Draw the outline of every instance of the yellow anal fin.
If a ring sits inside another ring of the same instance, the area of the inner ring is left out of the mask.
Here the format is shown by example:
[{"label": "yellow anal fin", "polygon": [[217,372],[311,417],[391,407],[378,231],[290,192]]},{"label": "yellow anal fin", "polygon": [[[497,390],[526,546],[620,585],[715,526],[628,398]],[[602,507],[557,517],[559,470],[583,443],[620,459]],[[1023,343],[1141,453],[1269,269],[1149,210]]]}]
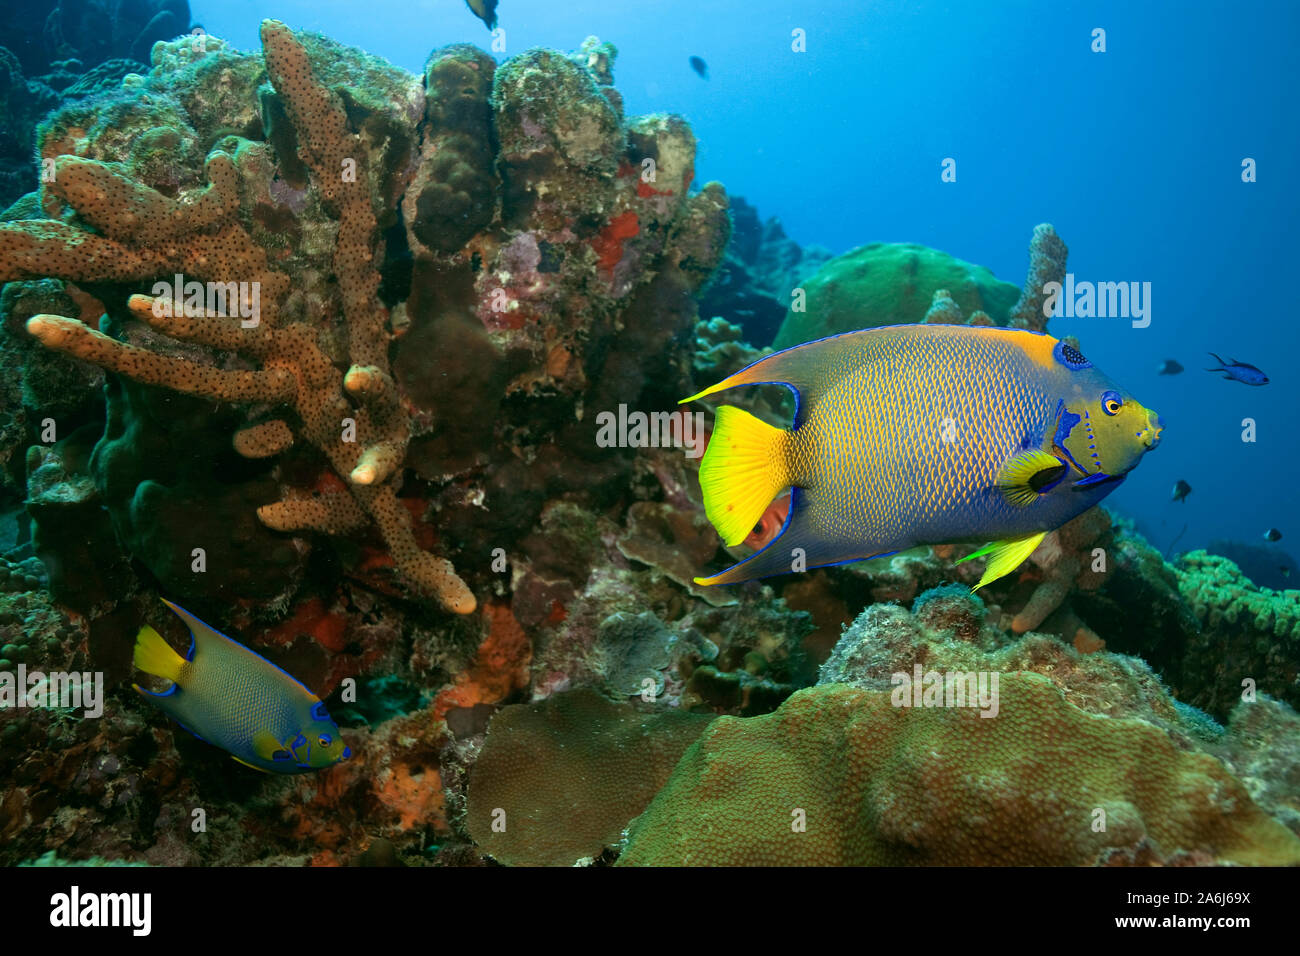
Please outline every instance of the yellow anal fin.
[{"label": "yellow anal fin", "polygon": [[717,411],[712,434],[699,472],[706,514],[726,544],[732,546],[739,544],[750,534],[767,507],[789,483],[786,443],[790,433],[764,422],[740,408],[722,405]]},{"label": "yellow anal fin", "polygon": [[981,579],[972,591],[987,585],[1012,572],[1031,555],[1044,538],[1047,532],[1036,532],[1020,538],[992,543],[959,560],[957,563],[986,555],[990,556]]},{"label": "yellow anal fin", "polygon": [[259,772],[267,773],[271,773],[264,768],[256,766],[236,756],[231,755],[234,761]]},{"label": "yellow anal fin", "polygon": [[1033,450],[1014,456],[1003,465],[998,478],[999,487],[1008,501],[1018,507],[1027,506],[1065,477],[1069,466],[1055,456],[1040,450]]},{"label": "yellow anal fin", "polygon": [[134,665],[144,672],[179,683],[181,672],[185,662],[184,658],[168,645],[158,632],[149,625],[144,625],[138,633],[133,654]]}]

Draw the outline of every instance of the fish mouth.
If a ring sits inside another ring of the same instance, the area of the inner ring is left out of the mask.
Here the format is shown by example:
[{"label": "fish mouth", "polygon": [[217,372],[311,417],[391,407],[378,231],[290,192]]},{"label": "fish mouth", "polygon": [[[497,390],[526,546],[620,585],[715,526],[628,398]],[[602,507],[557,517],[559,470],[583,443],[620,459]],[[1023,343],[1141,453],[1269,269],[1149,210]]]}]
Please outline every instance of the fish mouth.
[{"label": "fish mouth", "polygon": [[1158,413],[1148,410],[1147,426],[1139,435],[1146,451],[1150,451],[1159,445],[1164,425],[1162,418]]}]

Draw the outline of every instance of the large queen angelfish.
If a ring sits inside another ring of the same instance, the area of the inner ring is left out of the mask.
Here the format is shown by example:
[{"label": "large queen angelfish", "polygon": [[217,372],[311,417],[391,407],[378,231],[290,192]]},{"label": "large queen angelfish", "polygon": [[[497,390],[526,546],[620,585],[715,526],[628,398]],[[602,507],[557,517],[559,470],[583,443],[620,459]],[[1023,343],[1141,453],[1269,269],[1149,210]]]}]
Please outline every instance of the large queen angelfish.
[{"label": "large queen angelfish", "polygon": [[970,556],[991,555],[978,588],[1010,572],[1028,557],[1046,534],[1101,501],[1160,439],[1162,420],[1096,369],[1076,348],[1042,333],[989,327],[908,325],[855,331],[792,347],[753,364],[683,402],[741,385],[782,383],[795,393],[796,408],[792,430],[778,429],[733,406],[720,406],[700,472],[706,514],[728,546],[743,542],[774,497],[791,487],[792,500],[784,528],[764,549],[718,574],[694,580],[701,584],[728,584],[792,571],[799,557],[808,569],[882,556],[922,544],[993,541]]}]

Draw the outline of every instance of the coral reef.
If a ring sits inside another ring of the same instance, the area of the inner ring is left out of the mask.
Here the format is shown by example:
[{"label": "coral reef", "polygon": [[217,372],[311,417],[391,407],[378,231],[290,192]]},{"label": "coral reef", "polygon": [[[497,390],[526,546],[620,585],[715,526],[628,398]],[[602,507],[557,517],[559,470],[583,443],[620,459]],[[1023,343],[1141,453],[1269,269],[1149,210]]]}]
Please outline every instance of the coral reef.
[{"label": "coral reef", "polygon": [[1048,295],[1046,288],[1049,283],[1060,283],[1065,280],[1068,249],[1050,224],[1039,224],[1034,230],[1030,243],[1030,262],[1027,277],[1020,297],[1010,311],[1009,324],[1014,327],[1036,331],[1045,331],[1048,318],[1044,313],[1044,305]]},{"label": "coral reef", "polygon": [[[55,220],[22,222],[0,234],[0,277],[9,280],[51,275],[78,282],[119,281],[178,273],[230,289],[222,307],[212,312],[183,300],[136,295],[129,302],[132,313],[155,329],[180,340],[238,352],[257,359],[260,370],[221,369],[121,342],[74,319],[40,314],[28,320],[26,328],[44,344],[145,384],[221,401],[291,407],[299,434],[283,418],[268,418],[235,434],[234,449],[247,458],[263,458],[281,452],[299,438],[321,450],[336,474],[347,479],[347,491],[284,499],[258,508],[260,520],[276,530],[344,533],[371,519],[379,528],[401,577],[417,591],[462,614],[474,610],[474,597],[448,563],[419,548],[397,494],[410,427],[389,373],[387,311],[378,299],[378,226],[365,168],[352,157],[362,152],[359,134],[349,132],[342,100],[315,79],[305,49],[284,26],[267,21],[262,34],[266,63],[323,203],[337,208],[337,236],[332,258],[348,335],[348,371],[341,374],[320,345],[317,330],[303,321],[281,321],[280,307],[291,285],[286,274],[270,268],[266,254],[239,222],[241,166],[259,162],[253,148],[208,154],[205,170],[209,185],[187,202],[172,199],[93,160],[60,156],[49,190],[100,233],[88,234]],[[248,314],[247,287],[257,289],[257,314]]]},{"label": "coral reef", "polygon": [[[189,579],[160,532],[208,501],[215,528],[255,505],[262,523],[275,530],[350,533],[374,520],[402,582],[458,611],[472,610],[474,598],[450,565],[418,544],[398,495],[406,465],[435,480],[502,452],[489,427],[462,444],[436,355],[430,360],[429,341],[459,336],[480,350],[471,385],[491,383],[536,405],[553,382],[570,403],[591,386],[581,360],[585,349],[608,363],[617,359],[593,332],[595,323],[607,337],[641,311],[688,308],[690,290],[708,276],[725,242],[725,199],[715,185],[688,198],[694,144],[684,123],[666,116],[623,122],[616,105],[580,66],[537,50],[494,70],[488,57],[465,46],[434,52],[422,88],[374,59],[268,24],[263,57],[233,53],[212,37],[198,54],[187,41],[157,45],[147,86],[160,94],[145,102],[127,94],[95,108],[123,131],[137,124],[174,132],[166,176],[139,147],[72,106],[43,126],[41,154],[56,160],[56,177],[42,193],[48,219],[14,222],[0,239],[5,279],[60,274],[69,290],[96,287],[79,319],[57,320],[53,309],[28,316],[28,328],[46,344],[124,375],[109,391],[109,429],[90,466],[124,541],[170,589],[199,587],[207,601],[240,590],[239,582]],[[212,451],[232,429],[234,451],[252,461],[278,455],[282,500],[268,502],[267,466],[229,466],[245,478],[221,491],[182,464],[159,471],[154,443],[172,441],[153,394],[141,385],[255,407],[211,420],[196,452]],[[244,282],[260,288],[260,318],[252,329],[234,318],[148,296],[132,297],[128,313],[105,292],[175,272],[216,283]],[[260,528],[247,528],[244,554],[190,541],[221,554],[214,567],[247,569],[279,601],[292,591],[307,553],[305,537],[260,571],[248,553],[275,553]],[[203,179],[174,159],[201,156],[210,143]],[[394,251],[414,256],[414,268],[390,278]],[[329,470],[312,476],[304,446],[317,449]],[[407,214],[406,242],[390,228],[398,205]],[[644,331],[662,342],[676,333],[661,320]],[[279,232],[292,224],[304,238],[288,248]],[[181,351],[140,324],[194,346]],[[592,267],[609,275],[602,289],[587,281]],[[655,169],[648,182],[638,175],[642,153]],[[494,139],[500,139],[500,184],[493,173]],[[255,368],[221,358],[224,351],[248,357]],[[405,286],[410,296],[390,309],[391,296]],[[309,277],[290,294],[286,275]],[[127,153],[126,172],[106,163]],[[569,315],[568,329],[549,319]]]},{"label": "coral reef", "polygon": [[971,708],[901,708],[890,705],[890,694],[832,685],[800,691],[772,715],[748,720],[720,717],[686,753],[666,786],[632,826],[618,865],[1071,865],[1122,862],[1228,862],[1271,865],[1300,862],[1300,841],[1253,803],[1242,785],[1210,756],[1179,751],[1159,730],[1140,721],[1093,717],[1069,704],[1047,680],[1028,675],[1005,675],[1001,680],[999,717],[987,721]]},{"label": "coral reef", "polygon": [[[1208,749],[1235,751],[1242,766],[1259,764],[1236,740],[1251,737],[1238,725],[1225,736],[1213,723],[1176,704],[1141,661],[1103,652],[1084,655],[1037,634],[1010,641],[984,621],[982,602],[961,588],[948,588],[918,597],[915,616],[900,607],[879,606],[863,613],[838,644],[818,687],[797,692],[772,715],[750,719],[719,718],[692,745],[659,795],[631,826],[618,864],[777,865],[848,864],[1049,865],[1237,862],[1267,865],[1300,861],[1300,841],[1251,799],[1245,786]],[[944,707],[945,674],[997,673],[1000,681],[990,699]],[[939,674],[939,682],[900,707],[899,689],[923,691],[914,670]]]},{"label": "coral reef", "polygon": [[[591,36],[573,53],[534,49],[502,61],[463,43],[432,51],[420,76],[323,37],[265,21],[260,51],[242,52],[189,27],[184,0],[40,2],[47,33],[0,57],[0,200],[0,341],[0,668],[102,672],[106,693],[101,720],[57,708],[0,708],[0,862],[406,866],[608,864],[628,832],[620,863],[1288,863],[1300,861],[1296,736],[1298,592],[1257,589],[1231,563],[1196,551],[1169,565],[1123,522],[1097,508],[1054,532],[1020,570],[972,597],[975,570],[947,546],[721,590],[692,583],[722,548],[702,509],[697,467],[709,429],[675,405],[694,382],[755,362],[784,320],[785,345],[865,322],[968,322],[1043,329],[1043,285],[1064,274],[1066,248],[1049,225],[1035,229],[1024,290],[925,247],[875,244],[830,261],[712,183],[695,186],[696,138],[677,115],[628,116],[612,78],[618,50]],[[255,777],[145,708],[129,690],[132,639],[144,621],[183,641],[157,596],[180,600],[326,698],[355,757],[325,773],[289,779]],[[894,707],[895,675],[917,667],[1000,675],[997,718],[970,708]],[[600,418],[633,411],[664,427],[648,447],[600,438]],[[765,420],[788,421],[791,396],[775,387],[737,398]],[[778,498],[733,557],[770,541],[786,515]],[[787,312],[795,286],[808,291],[808,312]],[[208,830],[190,829],[193,809],[206,810]]]},{"label": "coral reef", "polygon": [[1300,590],[1275,591],[1255,586],[1229,559],[1194,550],[1171,565],[1127,523],[1119,523],[1107,552],[1112,571],[1097,590],[1073,592],[1068,603],[1113,650],[1140,655],[1158,671],[1178,698],[1224,721],[1245,695],[1261,692],[1300,707],[1296,678],[1300,671]]},{"label": "coral reef", "polygon": [[1210,747],[1234,772],[1246,787],[1254,801],[1293,832],[1300,836],[1300,716],[1291,707],[1266,695],[1260,695],[1256,700],[1238,702],[1230,717],[1227,732],[1219,743]]},{"label": "coral reef", "polygon": [[[109,694],[104,720],[78,724],[44,711],[0,715],[6,742],[3,859],[95,857],[167,863],[470,863],[480,858],[458,828],[467,773],[497,707],[578,683],[642,689],[637,653],[607,621],[646,616],[669,650],[651,661],[661,711],[766,712],[813,677],[799,650],[807,618],[763,597],[724,619],[693,588],[675,547],[711,556],[717,538],[680,507],[699,494],[681,451],[599,446],[593,413],[620,406],[670,408],[689,385],[695,295],[719,264],[730,230],[725,192],[715,183],[693,192],[694,136],[677,116],[627,118],[610,83],[613,47],[592,40],[575,58],[536,50],[500,64],[468,46],[434,51],[422,78],[324,38],[265,23],[262,52],[240,53],[213,36],[154,43],[148,75],[107,80],[41,122],[36,146],[56,175],[6,214],[0,235],[6,404],[0,442],[9,489],[24,489],[32,535],[8,580],[43,589],[29,555],[47,567],[50,593],[31,598],[56,615],[17,640],[3,617],[0,653],[43,666],[102,668]],[[154,595],[176,598],[328,697],[356,757],[347,767],[289,784],[252,778],[138,704],[128,688],[131,638],[146,619],[175,639]],[[192,840],[178,822],[196,805],[221,821]],[[687,691],[693,673],[719,674],[708,687]],[[345,678],[356,678],[356,699],[339,697]]]},{"label": "coral reef", "polygon": [[1214,714],[1233,708],[1247,687],[1277,696],[1294,706],[1300,706],[1300,590],[1274,591],[1258,588],[1228,559],[1193,550],[1179,561],[1179,592],[1201,625],[1197,633],[1190,634],[1183,650],[1183,670],[1187,679],[1194,675],[1200,686],[1186,686],[1184,699]]}]

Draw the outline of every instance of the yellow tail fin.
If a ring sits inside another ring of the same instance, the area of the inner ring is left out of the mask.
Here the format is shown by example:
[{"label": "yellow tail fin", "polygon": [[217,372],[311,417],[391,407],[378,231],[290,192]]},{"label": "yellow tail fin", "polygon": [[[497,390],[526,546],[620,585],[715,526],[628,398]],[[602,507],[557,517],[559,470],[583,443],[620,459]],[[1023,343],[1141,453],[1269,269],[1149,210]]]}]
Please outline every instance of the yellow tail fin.
[{"label": "yellow tail fin", "polygon": [[173,650],[151,626],[145,624],[137,635],[133,656],[135,666],[144,672],[173,681],[178,682],[182,667],[186,663],[183,657]]},{"label": "yellow tail fin", "polygon": [[766,508],[789,483],[788,442],[791,433],[768,424],[739,408],[725,405],[718,408],[709,444],[700,468],[700,479],[707,516],[728,546],[739,544],[751,533]]}]

